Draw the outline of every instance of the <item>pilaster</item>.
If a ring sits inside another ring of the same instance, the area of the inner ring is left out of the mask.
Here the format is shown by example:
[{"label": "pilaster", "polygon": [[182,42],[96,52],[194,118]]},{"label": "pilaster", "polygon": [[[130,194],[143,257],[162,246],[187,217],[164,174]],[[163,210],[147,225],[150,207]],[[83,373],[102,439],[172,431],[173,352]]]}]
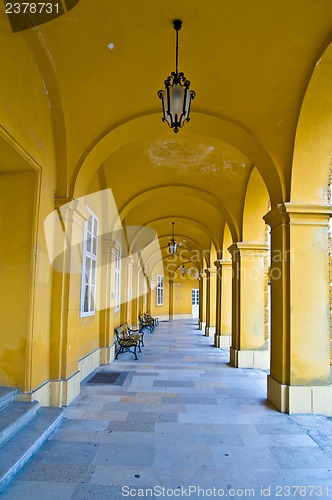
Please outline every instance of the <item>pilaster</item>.
[{"label": "pilaster", "polygon": [[78,342],[77,317],[79,313],[80,301],[79,295],[69,293],[73,286],[75,290],[79,289],[82,266],[81,251],[84,228],[84,223],[90,216],[89,210],[77,200],[71,200],[62,198],[54,200],[58,218],[55,222],[52,287],[52,306],[50,358],[50,378],[49,391],[50,404],[54,406],[60,406],[67,404],[79,394],[78,359]]},{"label": "pilaster", "polygon": [[111,239],[111,233],[101,236],[101,247],[102,271],[99,276],[100,282],[100,287],[97,293],[101,295],[99,299],[100,307],[100,327],[99,334],[100,356],[100,364],[109,364],[114,358],[114,305],[115,297],[114,293],[115,259],[115,255],[118,248],[117,243]]}]

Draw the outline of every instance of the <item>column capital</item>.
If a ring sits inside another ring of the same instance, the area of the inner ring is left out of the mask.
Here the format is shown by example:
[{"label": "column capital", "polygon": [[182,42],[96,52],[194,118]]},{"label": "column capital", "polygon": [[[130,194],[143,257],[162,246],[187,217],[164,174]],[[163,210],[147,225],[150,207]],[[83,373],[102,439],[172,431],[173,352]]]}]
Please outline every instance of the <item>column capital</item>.
[{"label": "column capital", "polygon": [[230,259],[219,259],[215,261],[214,264],[217,269],[221,269],[228,266],[231,267],[232,265],[232,260]]},{"label": "column capital", "polygon": [[232,244],[228,249],[231,254],[233,258],[241,256],[264,256],[268,251],[269,247],[266,242],[254,242],[240,241]]},{"label": "column capital", "polygon": [[71,197],[54,197],[54,205],[55,209],[62,207],[63,205],[70,204],[73,200],[73,198]]},{"label": "column capital", "polygon": [[111,249],[115,249],[119,250],[120,248],[119,243],[115,240],[110,237],[110,234],[112,233],[101,234],[101,241],[102,247]]},{"label": "column capital", "polygon": [[91,217],[91,213],[88,208],[84,205],[78,200],[70,198],[55,198],[55,206],[57,210],[59,210],[64,220],[65,221],[70,220],[71,217],[79,216],[82,220],[87,220]]},{"label": "column capital", "polygon": [[263,217],[265,221],[272,229],[284,224],[319,225],[325,226],[329,224],[329,220],[332,213],[332,204],[315,204],[303,202],[284,202],[286,203],[279,204],[275,207]]},{"label": "column capital", "polygon": [[206,273],[207,277],[212,275],[212,276],[216,274],[217,270],[217,268],[215,267],[211,268],[207,268],[203,271]]}]

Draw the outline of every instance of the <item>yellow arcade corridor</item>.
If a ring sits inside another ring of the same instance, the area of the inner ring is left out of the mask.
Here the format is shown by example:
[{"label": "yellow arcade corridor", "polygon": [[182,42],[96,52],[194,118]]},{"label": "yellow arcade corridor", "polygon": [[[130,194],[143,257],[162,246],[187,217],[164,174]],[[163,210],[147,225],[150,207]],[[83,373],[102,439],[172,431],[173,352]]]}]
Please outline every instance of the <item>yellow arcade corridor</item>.
[{"label": "yellow arcade corridor", "polygon": [[[213,344],[214,369],[235,378],[245,371],[248,383],[252,374],[266,374],[266,403],[253,398],[251,404],[277,422],[301,422],[294,419],[317,416],[317,423],[332,417],[331,350],[332,259],[331,204],[332,168],[332,1],[328,0],[202,0],[164,2],[160,0],[54,0],[50,2],[0,2],[0,229],[2,238],[0,248],[0,451],[9,450],[0,481],[0,491],[57,427],[88,386],[83,382],[98,368],[112,371],[133,354],[118,354],[122,347],[141,342],[129,330],[144,331],[148,340],[151,317],[161,321],[151,336],[153,342],[185,323],[198,325],[199,342]],[[247,417],[241,404],[233,421]],[[229,401],[223,400],[225,407],[237,396],[229,386]],[[19,454],[19,434],[24,444],[24,459]],[[229,352],[229,365],[222,364],[225,351]]]},{"label": "yellow arcade corridor", "polygon": [[120,377],[112,384],[96,379],[96,373],[85,381],[81,388],[81,394],[71,406],[65,409],[65,420],[31,462],[18,475],[3,495],[3,500],[24,499],[28,500],[74,500],[140,498],[216,498],[229,497],[262,498],[263,493],[267,498],[332,498],[331,476],[332,472],[332,421],[322,416],[290,416],[278,413],[266,399],[266,373],[256,369],[237,369],[229,365],[229,349],[220,350],[213,347],[211,339],[203,336],[192,319],[160,323],[152,333],[145,333],[145,344],[137,362],[131,353],[122,354],[111,366],[97,369],[97,373],[120,373]]}]

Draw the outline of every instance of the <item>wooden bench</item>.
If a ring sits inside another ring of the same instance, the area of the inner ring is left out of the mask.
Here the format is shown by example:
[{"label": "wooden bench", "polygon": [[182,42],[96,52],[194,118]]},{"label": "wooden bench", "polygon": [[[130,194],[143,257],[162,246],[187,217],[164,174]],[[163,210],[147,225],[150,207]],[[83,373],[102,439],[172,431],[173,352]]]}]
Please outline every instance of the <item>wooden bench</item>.
[{"label": "wooden bench", "polygon": [[141,352],[141,346],[145,347],[144,345],[143,337],[145,333],[139,330],[135,330],[130,328],[127,323],[119,327],[114,329],[116,335],[116,339],[119,346],[119,348],[116,354],[115,359],[117,359],[118,355],[125,352],[130,352],[134,354],[136,361],[137,359],[137,347],[139,352]]},{"label": "wooden bench", "polygon": [[154,327],[158,325],[159,323],[159,318],[157,317],[152,317],[150,312],[147,312],[145,315],[147,319],[148,320],[149,320],[153,321]]},{"label": "wooden bench", "polygon": [[139,316],[139,320],[140,330],[142,330],[145,328],[147,328],[152,334],[152,332],[154,328],[154,323],[152,319],[148,319],[145,314],[140,314]]}]

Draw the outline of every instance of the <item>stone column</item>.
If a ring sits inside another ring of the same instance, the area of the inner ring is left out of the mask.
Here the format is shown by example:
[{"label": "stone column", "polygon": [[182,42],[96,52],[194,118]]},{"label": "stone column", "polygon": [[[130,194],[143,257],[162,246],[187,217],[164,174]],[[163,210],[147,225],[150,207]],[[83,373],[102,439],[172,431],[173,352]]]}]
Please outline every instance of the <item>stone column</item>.
[{"label": "stone column", "polygon": [[256,368],[267,369],[269,365],[268,347],[265,337],[265,264],[264,260],[268,250],[268,245],[263,242],[236,242],[229,249],[232,255],[233,269],[232,298],[232,327],[231,364],[236,367],[247,368]]},{"label": "stone column", "polygon": [[174,282],[173,278],[169,278],[169,316],[169,320],[173,320],[174,318]]},{"label": "stone column", "polygon": [[216,311],[215,315],[216,319],[214,339],[214,345],[215,347],[219,347],[218,343],[219,345],[218,339],[220,335],[221,327],[221,308],[222,286],[222,268],[219,260],[218,260],[214,262],[214,264],[216,268]]},{"label": "stone column", "polygon": [[200,275],[199,282],[199,329],[205,331],[206,321],[206,288],[207,276],[204,270]]},{"label": "stone column", "polygon": [[207,277],[207,284],[206,291],[207,289],[206,300],[206,317],[205,336],[214,336],[216,329],[216,301],[217,283],[216,268],[210,268],[205,270]]},{"label": "stone column", "polygon": [[331,205],[316,205],[301,203],[287,203],[278,205],[263,218],[271,226],[271,268],[270,273],[271,287],[271,370],[268,379],[268,398],[279,411],[289,413],[308,413],[332,415],[332,388],[330,382],[329,293],[328,260],[328,229],[331,210]]},{"label": "stone column", "polygon": [[221,331],[219,340],[220,342],[220,347],[230,347],[231,343],[232,333],[232,263],[231,259],[224,259],[221,261],[222,269],[222,291],[221,314]]},{"label": "stone column", "polygon": [[218,347],[230,347],[231,343],[232,294],[232,261],[229,259],[220,259],[214,263],[217,269],[217,293],[216,316],[216,329],[214,346]]}]

